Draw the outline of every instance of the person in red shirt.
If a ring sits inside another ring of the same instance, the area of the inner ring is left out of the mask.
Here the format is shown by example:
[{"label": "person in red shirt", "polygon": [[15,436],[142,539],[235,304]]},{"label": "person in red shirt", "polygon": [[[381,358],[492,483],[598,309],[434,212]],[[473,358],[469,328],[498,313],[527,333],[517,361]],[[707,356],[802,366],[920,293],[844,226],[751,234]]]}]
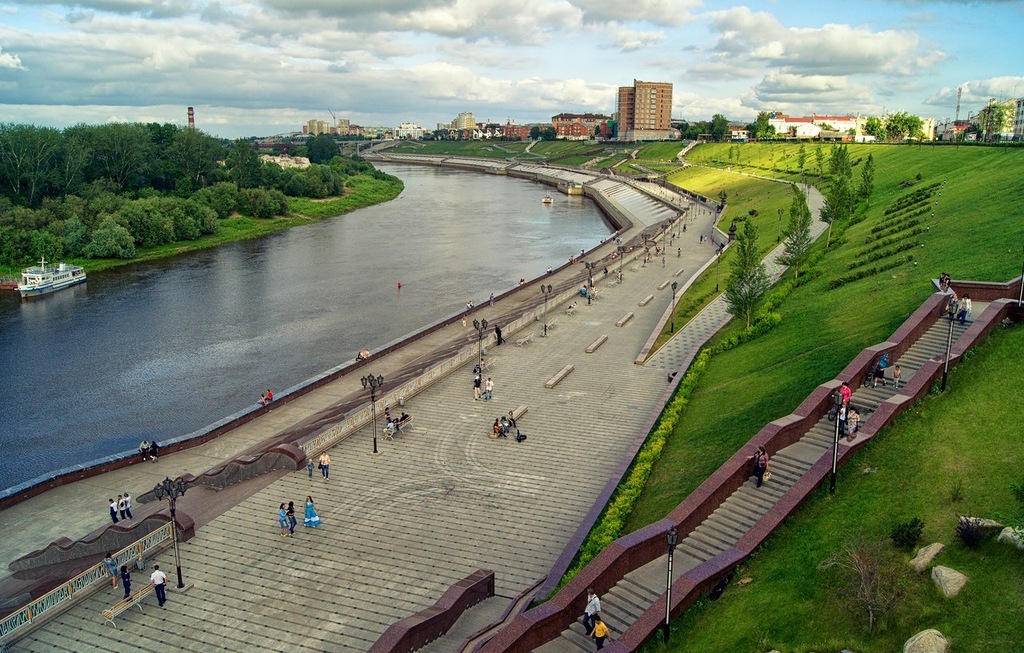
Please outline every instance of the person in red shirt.
[{"label": "person in red shirt", "polygon": [[840,387],[840,391],[842,395],[843,403],[848,404],[852,396],[852,390],[849,385],[847,381],[843,381]]},{"label": "person in red shirt", "polygon": [[266,394],[266,403],[269,403],[268,404],[273,401],[273,394],[270,389],[267,389]]}]

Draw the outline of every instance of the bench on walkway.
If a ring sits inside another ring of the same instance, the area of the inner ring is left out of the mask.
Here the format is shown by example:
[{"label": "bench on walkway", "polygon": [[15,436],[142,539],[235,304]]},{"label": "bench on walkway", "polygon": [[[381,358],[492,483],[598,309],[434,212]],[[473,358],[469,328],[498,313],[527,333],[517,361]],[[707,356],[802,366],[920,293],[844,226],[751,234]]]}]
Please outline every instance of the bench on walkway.
[{"label": "bench on walkway", "polygon": [[557,385],[574,370],[574,366],[570,364],[564,367],[544,384],[546,388],[551,389]]},{"label": "bench on walkway", "polygon": [[608,335],[602,335],[584,350],[589,354],[595,351],[608,340]]},{"label": "bench on walkway", "polygon": [[646,306],[649,303],[654,299],[654,295],[652,294],[646,297],[639,302],[639,306],[644,307],[642,306]]},{"label": "bench on walkway", "polygon": [[673,276],[677,277],[681,275],[684,271],[684,268],[680,268],[680,269],[673,273]]},{"label": "bench on walkway", "polygon": [[143,598],[154,590],[154,584],[150,582],[131,595],[127,598],[120,601],[101,613],[103,617],[106,621],[110,622],[113,628],[118,629],[113,619],[132,607],[133,606],[139,607],[140,612],[143,612],[141,602]]},{"label": "bench on walkway", "polygon": [[672,281],[668,280],[665,280],[657,287],[658,290],[662,290]]},{"label": "bench on walkway", "polygon": [[528,412],[528,405],[523,404],[512,410],[512,418],[517,421],[524,415]]},{"label": "bench on walkway", "polygon": [[533,337],[533,333],[529,333],[520,338],[517,338],[515,342],[518,347],[524,347],[532,341]]},{"label": "bench on walkway", "polygon": [[401,419],[390,422],[385,426],[383,438],[393,442],[393,436],[397,433],[401,433],[410,426],[413,420],[412,416],[408,415],[405,419]]},{"label": "bench on walkway", "polygon": [[616,324],[617,327],[622,327],[634,317],[634,312],[629,312],[620,319]]},{"label": "bench on walkway", "polygon": [[575,314],[576,310],[576,305],[572,304],[565,309],[565,314],[569,316],[571,316]]}]

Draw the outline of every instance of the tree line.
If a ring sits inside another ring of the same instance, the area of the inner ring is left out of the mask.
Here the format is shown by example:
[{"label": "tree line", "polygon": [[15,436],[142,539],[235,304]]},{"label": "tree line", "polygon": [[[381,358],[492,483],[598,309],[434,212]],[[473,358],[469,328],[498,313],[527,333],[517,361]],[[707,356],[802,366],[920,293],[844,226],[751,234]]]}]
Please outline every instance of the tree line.
[{"label": "tree line", "polygon": [[170,124],[112,123],[101,125],[76,125],[62,130],[21,124],[0,124],[0,266],[20,266],[44,256],[52,260],[74,257],[95,258],[134,258],[136,249],[195,239],[218,231],[220,221],[236,213],[264,219],[289,213],[288,197],[324,198],[343,194],[347,177],[367,173],[379,179],[390,178],[359,157],[341,157],[336,143],[310,142],[307,146],[313,164],[306,168],[284,168],[261,159],[247,140],[225,141],[196,130]]}]

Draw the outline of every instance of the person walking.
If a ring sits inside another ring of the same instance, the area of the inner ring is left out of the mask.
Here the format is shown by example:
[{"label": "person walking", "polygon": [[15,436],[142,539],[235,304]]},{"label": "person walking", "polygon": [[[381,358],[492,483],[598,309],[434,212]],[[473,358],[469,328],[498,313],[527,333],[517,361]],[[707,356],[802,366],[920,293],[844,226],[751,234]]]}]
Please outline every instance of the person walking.
[{"label": "person walking", "polygon": [[969,295],[965,293],[960,303],[959,310],[957,314],[957,318],[960,324],[964,325],[967,318],[971,315],[972,309],[972,303]]},{"label": "person walking", "polygon": [[474,395],[474,400],[479,400],[481,396],[481,378],[480,374],[476,374],[473,381]]},{"label": "person walking", "polygon": [[491,400],[492,396],[494,385],[492,380],[489,376],[485,385],[484,400]]},{"label": "person walking", "polygon": [[320,455],[319,461],[319,465],[324,481],[329,480],[329,476],[330,458],[326,451]]},{"label": "person walking", "polygon": [[295,512],[294,502],[290,501],[289,500],[287,509],[286,514],[288,520],[289,528],[289,536],[293,536],[295,527],[296,527],[297,523]]},{"label": "person walking", "polygon": [[154,570],[151,576],[151,582],[153,583],[156,596],[160,607],[163,608],[166,601],[166,587],[167,577],[160,569],[159,565],[154,565]]},{"label": "person walking", "polygon": [[289,523],[288,520],[286,507],[285,503],[282,502],[279,507],[279,524],[281,528],[281,536],[288,536]]},{"label": "person walking", "polygon": [[596,650],[602,650],[608,634],[608,629],[599,616],[594,618],[594,628],[587,634],[595,640]]},{"label": "person walking", "polygon": [[315,509],[314,502],[310,495],[306,497],[305,507],[304,526],[314,528],[320,527],[321,520]]},{"label": "person walking", "polygon": [[124,592],[124,599],[129,599],[131,592],[131,575],[126,564],[121,566],[120,576]]},{"label": "person walking", "polygon": [[599,615],[601,608],[599,598],[591,587],[587,592],[587,602],[583,617],[583,626],[589,634],[594,628],[595,620]]},{"label": "person walking", "polygon": [[134,519],[131,511],[132,501],[132,497],[127,491],[123,494],[123,498],[125,506],[125,512],[127,519]]},{"label": "person walking", "polygon": [[502,336],[502,332],[500,326],[496,324],[494,330],[496,336],[497,342],[496,344],[499,345],[503,344],[505,342]]},{"label": "person walking", "polygon": [[112,583],[112,587],[117,587],[118,573],[116,562],[113,558],[110,552],[107,552],[102,562],[107,571],[110,576]]},{"label": "person walking", "polygon": [[895,388],[899,388],[901,379],[901,370],[900,365],[896,364],[893,369],[893,379]]},{"label": "person walking", "polygon": [[117,496],[117,508],[119,516],[121,520],[126,520],[125,502],[122,494]]},{"label": "person walking", "polygon": [[769,457],[763,445],[759,445],[754,455],[746,457],[749,460],[753,460],[753,470],[756,477],[757,475],[756,487],[761,487],[763,481],[769,465]]},{"label": "person walking", "polygon": [[109,503],[109,513],[113,523],[116,524],[119,522],[118,511],[118,502],[112,498],[108,499]]},{"label": "person walking", "polygon": [[313,473],[314,465],[311,459],[307,459],[307,463],[306,467],[310,481],[313,477]]}]

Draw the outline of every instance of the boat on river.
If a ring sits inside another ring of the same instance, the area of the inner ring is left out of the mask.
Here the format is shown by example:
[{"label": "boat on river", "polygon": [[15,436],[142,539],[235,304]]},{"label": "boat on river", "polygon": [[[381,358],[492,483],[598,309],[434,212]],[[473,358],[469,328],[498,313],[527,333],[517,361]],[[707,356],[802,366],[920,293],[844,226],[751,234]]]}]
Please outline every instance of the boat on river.
[{"label": "boat on river", "polygon": [[551,195],[545,195],[542,200],[542,203],[547,204],[551,204],[553,203],[553,199]]},{"label": "boat on river", "polygon": [[22,298],[30,297],[48,294],[86,281],[87,277],[83,267],[66,264],[62,262],[56,267],[47,268],[45,258],[42,258],[39,267],[34,266],[23,270],[21,282],[16,287]]}]

